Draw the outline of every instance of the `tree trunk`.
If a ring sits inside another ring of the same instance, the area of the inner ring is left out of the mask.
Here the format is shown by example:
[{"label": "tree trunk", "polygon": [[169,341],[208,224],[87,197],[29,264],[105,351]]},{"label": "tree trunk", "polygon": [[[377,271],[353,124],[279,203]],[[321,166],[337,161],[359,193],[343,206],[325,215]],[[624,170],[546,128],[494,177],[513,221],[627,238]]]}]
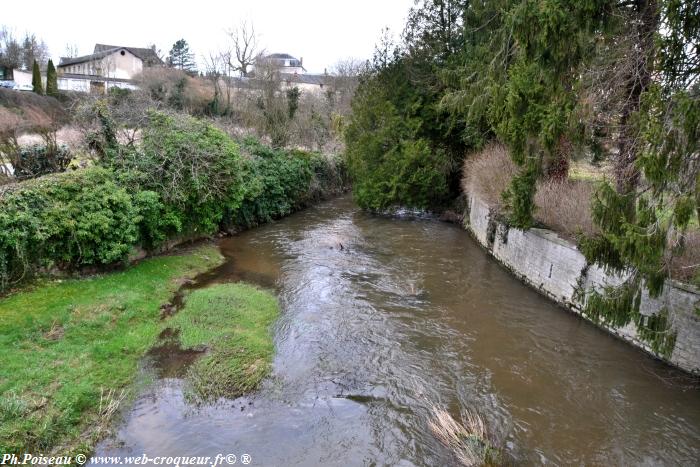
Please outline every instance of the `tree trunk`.
[{"label": "tree trunk", "polygon": [[657,30],[659,19],[658,0],[638,0],[635,6],[636,16],[639,22],[636,28],[636,36],[631,53],[634,57],[634,62],[630,68],[626,81],[627,91],[625,96],[626,100],[622,108],[618,146],[618,153],[614,161],[614,173],[616,180],[616,188],[619,194],[632,193],[637,187],[640,176],[636,163],[639,148],[637,144],[637,136],[636,129],[631,120],[634,114],[639,110],[642,96],[650,85],[654,55],[654,34]]}]

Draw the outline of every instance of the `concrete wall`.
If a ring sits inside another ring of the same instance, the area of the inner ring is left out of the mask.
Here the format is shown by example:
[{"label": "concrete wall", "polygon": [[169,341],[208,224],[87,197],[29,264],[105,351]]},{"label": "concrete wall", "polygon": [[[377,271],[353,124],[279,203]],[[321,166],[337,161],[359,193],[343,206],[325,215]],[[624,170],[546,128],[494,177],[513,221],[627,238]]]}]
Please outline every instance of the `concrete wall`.
[{"label": "concrete wall", "polygon": [[59,91],[71,91],[89,93],[92,91],[91,82],[103,83],[104,90],[105,94],[110,88],[117,88],[134,90],[139,88],[135,84],[118,81],[111,81],[107,79],[96,78],[92,78],[88,76],[84,78],[66,77],[60,77],[59,75],[57,82]]},{"label": "concrete wall", "polygon": [[[465,217],[465,226],[482,245],[500,262],[525,282],[571,311],[580,314],[583,304],[575,296],[576,287],[581,286],[587,291],[594,289],[599,290],[606,285],[619,285],[624,278],[607,274],[600,267],[593,265],[588,266],[583,254],[572,244],[558,237],[556,233],[541,229],[533,229],[526,231],[510,228],[497,221],[486,204],[476,197],[468,196],[469,211]],[[665,308],[668,312],[671,330],[677,332],[674,350],[668,358],[653,352],[649,345],[638,337],[635,325],[631,323],[621,329],[605,325],[600,326],[609,332],[671,364],[691,373],[700,374],[700,317],[697,310],[700,310],[700,292],[691,286],[667,281],[660,297],[653,299],[643,293],[640,310],[643,315],[653,315]]]}]

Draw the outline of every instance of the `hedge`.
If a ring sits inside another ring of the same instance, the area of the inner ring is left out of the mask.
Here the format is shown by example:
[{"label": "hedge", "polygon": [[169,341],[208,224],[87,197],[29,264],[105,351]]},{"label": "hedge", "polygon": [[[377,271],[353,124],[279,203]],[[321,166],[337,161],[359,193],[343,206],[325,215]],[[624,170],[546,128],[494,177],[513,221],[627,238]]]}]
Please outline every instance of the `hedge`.
[{"label": "hedge", "polygon": [[46,176],[0,188],[0,293],[40,271],[56,269],[74,271],[87,266],[102,266],[125,262],[136,246],[153,252],[174,236],[204,236],[220,230],[239,230],[286,215],[322,194],[341,191],[346,183],[344,164],[339,158],[298,151],[273,150],[252,139],[242,141],[243,155],[238,144],[209,124],[188,117],[159,115],[144,132],[144,141],[139,149],[121,149],[99,166]]}]

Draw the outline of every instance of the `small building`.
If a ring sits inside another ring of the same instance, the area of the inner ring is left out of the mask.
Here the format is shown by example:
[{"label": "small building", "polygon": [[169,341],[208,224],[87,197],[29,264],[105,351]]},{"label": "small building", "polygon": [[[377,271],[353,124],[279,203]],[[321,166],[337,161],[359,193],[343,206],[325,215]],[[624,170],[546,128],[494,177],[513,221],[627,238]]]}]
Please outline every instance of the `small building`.
[{"label": "small building", "polygon": [[61,57],[57,70],[58,74],[58,86],[60,90],[99,93],[103,93],[114,87],[132,89],[136,88],[133,79],[143,71],[144,67],[162,66],[163,62],[152,48],[142,48],[96,44],[92,54],[74,58]]},{"label": "small building", "polygon": [[296,87],[301,91],[316,93],[321,93],[333,90],[332,89],[333,85],[332,77],[327,74],[309,74],[287,73],[281,73],[280,77],[282,81],[282,85],[283,89],[287,89]]},{"label": "small building", "polygon": [[298,59],[286,53],[275,53],[266,55],[258,59],[264,61],[265,65],[273,67],[283,74],[302,74],[306,72],[306,70],[303,66],[303,58]]}]

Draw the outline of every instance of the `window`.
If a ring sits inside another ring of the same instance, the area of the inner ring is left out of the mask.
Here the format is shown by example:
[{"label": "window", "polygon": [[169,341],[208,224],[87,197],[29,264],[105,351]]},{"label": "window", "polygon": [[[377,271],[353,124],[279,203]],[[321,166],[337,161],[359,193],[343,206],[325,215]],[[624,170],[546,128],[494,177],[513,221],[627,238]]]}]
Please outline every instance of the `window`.
[{"label": "window", "polygon": [[120,51],[121,56],[124,56],[125,55],[125,51],[123,50]]}]

